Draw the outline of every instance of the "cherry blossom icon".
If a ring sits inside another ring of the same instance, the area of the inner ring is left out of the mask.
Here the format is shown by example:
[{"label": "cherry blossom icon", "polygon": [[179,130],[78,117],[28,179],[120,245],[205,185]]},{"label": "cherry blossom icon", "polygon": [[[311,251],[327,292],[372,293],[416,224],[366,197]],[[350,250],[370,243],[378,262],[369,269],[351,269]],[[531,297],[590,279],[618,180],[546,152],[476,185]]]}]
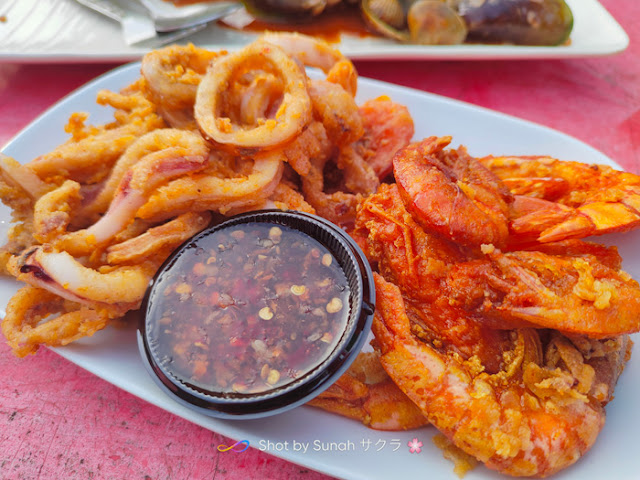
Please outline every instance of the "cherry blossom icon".
[{"label": "cherry blossom icon", "polygon": [[410,453],[420,453],[423,445],[423,443],[416,438],[415,438],[408,442],[408,444]]}]

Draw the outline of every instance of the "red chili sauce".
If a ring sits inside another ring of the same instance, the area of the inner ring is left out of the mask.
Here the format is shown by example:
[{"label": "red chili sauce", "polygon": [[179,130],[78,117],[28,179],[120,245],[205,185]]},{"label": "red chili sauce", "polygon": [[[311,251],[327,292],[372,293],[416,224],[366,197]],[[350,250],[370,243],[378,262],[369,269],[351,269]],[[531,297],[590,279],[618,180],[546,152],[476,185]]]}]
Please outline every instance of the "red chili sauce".
[{"label": "red chili sauce", "polygon": [[232,225],[201,238],[192,250],[183,253],[170,268],[159,277],[148,313],[156,322],[149,336],[151,344],[162,366],[185,382],[207,390],[224,394],[253,394],[265,392],[290,383],[320,365],[334,349],[345,327],[349,312],[349,286],[343,270],[328,249],[310,236],[289,227],[272,223]]},{"label": "red chili sauce", "polygon": [[[241,29],[243,31],[261,34],[267,32],[296,32],[320,38],[329,43],[340,43],[342,33],[361,38],[378,36],[367,27],[358,6],[341,5],[330,9],[317,16],[306,15],[302,14],[297,17],[282,15],[282,19],[278,21],[259,17]],[[220,20],[217,25],[224,27],[233,28]]]}]

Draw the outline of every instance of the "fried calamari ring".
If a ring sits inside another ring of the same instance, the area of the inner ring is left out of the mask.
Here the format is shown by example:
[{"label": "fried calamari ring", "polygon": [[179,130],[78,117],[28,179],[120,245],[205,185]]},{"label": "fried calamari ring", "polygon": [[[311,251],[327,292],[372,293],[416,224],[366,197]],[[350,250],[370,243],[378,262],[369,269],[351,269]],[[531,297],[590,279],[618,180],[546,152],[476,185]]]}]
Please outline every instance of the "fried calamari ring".
[{"label": "fried calamari ring", "polygon": [[179,109],[192,107],[195,101],[197,88],[210,63],[225,52],[214,52],[189,44],[185,46],[174,45],[151,51],[143,56],[141,66],[141,73],[145,80],[155,102],[165,108],[172,109]]},{"label": "fried calamari ring", "polygon": [[54,240],[67,232],[67,228],[71,220],[71,211],[77,209],[81,203],[82,197],[80,193],[81,185],[73,180],[67,180],[59,187],[45,194],[36,201],[34,208],[34,217],[33,221],[34,229],[34,238],[41,243],[46,243]]},{"label": "fried calamari ring", "polygon": [[289,210],[293,210],[312,214],[316,214],[316,210],[305,200],[303,194],[283,179],[277,186],[271,196],[263,200],[260,204],[252,205],[242,208],[242,207],[228,211],[226,215],[230,216],[260,209],[277,209],[285,211]]},{"label": "fried calamari ring", "polygon": [[21,197],[27,197],[32,200],[36,200],[42,195],[50,189],[50,186],[44,182],[30,170],[12,158],[0,153],[0,180],[9,186],[18,189]]},{"label": "fried calamari ring", "polygon": [[[221,58],[214,62],[202,79],[198,88],[195,105],[195,117],[201,131],[207,140],[223,148],[249,155],[261,151],[275,148],[291,140],[302,131],[311,119],[311,102],[307,92],[306,75],[302,68],[280,48],[262,41],[256,41],[240,51]],[[282,91],[277,108],[270,118],[261,118],[255,123],[243,125],[241,111],[242,99],[230,98],[228,90],[230,85],[235,85],[243,82],[246,76],[254,76],[256,72],[269,73],[281,79]]]},{"label": "fried calamari ring", "polygon": [[139,137],[157,128],[164,126],[164,122],[155,114],[146,119],[105,130],[77,141],[67,142],[57,147],[52,151],[35,159],[25,166],[32,171],[40,178],[46,181],[57,176],[75,180],[83,183],[89,181],[93,182],[98,181],[106,175],[111,167],[128,147]]},{"label": "fried calamari ring", "polygon": [[144,87],[147,95],[155,104],[159,113],[168,125],[175,128],[183,128],[193,130],[198,130],[193,113],[197,89],[202,77],[213,59],[221,55],[225,55],[226,51],[212,52],[190,44],[186,46],[171,46],[150,52],[143,57],[141,70]]},{"label": "fried calamari ring", "polygon": [[168,254],[182,243],[202,230],[207,226],[211,218],[211,214],[207,212],[198,213],[188,212],[164,224],[149,229],[145,232],[135,237],[107,248],[107,261],[114,265],[136,263],[153,256]]},{"label": "fried calamari ring", "polygon": [[105,212],[114,198],[117,189],[128,171],[144,159],[149,162],[153,159],[162,159],[170,156],[179,157],[184,157],[195,154],[200,155],[207,155],[207,146],[198,134],[171,129],[159,129],[142,136],[130,145],[114,166],[103,187],[94,199],[83,208],[79,216],[91,218],[94,222],[98,219],[98,215]]},{"label": "fried calamari ring", "polygon": [[253,164],[252,170],[247,174],[229,178],[222,178],[204,172],[178,178],[159,188],[137,212],[137,216],[143,219],[155,221],[166,219],[190,211],[200,212],[208,210],[217,211],[224,214],[232,209],[261,204],[262,200],[272,194],[282,177],[284,156],[279,152],[271,152],[254,156],[252,160]]},{"label": "fried calamari ring", "polygon": [[[10,300],[7,306],[7,314],[1,324],[3,333],[15,355],[21,357],[35,353],[40,345],[62,346],[86,336],[90,336],[105,327],[110,317],[108,310],[95,310],[84,307],[75,306],[75,310],[69,311],[70,305],[63,298],[48,291],[31,286],[27,286],[20,289]],[[61,314],[49,320],[45,318],[57,314]]]},{"label": "fried calamari ring", "polygon": [[116,268],[104,273],[84,266],[66,252],[54,251],[49,244],[32,248],[11,260],[8,266],[10,271],[18,280],[43,289],[74,302],[85,304],[94,307],[108,308],[122,314],[132,308],[137,308],[145,293],[149,282],[155,271],[152,265],[146,264]]},{"label": "fried calamari ring", "polygon": [[345,58],[336,63],[327,73],[326,81],[339,85],[353,97],[355,97],[357,90],[357,83],[358,75],[354,65],[349,59]]},{"label": "fried calamari ring", "polygon": [[278,33],[268,32],[262,36],[262,40],[282,48],[290,56],[294,58],[306,66],[319,68],[327,74],[326,81],[341,85],[351,96],[355,96],[357,89],[357,72],[352,62],[344,56],[341,52],[322,40],[309,36],[296,33]]},{"label": "fried calamari ring", "polygon": [[94,183],[99,182],[106,177],[115,162],[131,143],[146,133],[165,126],[163,119],[156,114],[154,105],[135,89],[126,94],[116,93],[105,90],[98,92],[97,104],[115,107],[114,116],[115,122],[98,127],[83,125],[87,115],[72,115],[64,130],[72,135],[70,139],[49,152],[36,158],[24,166],[46,182],[60,184],[63,180],[70,179],[83,183]]},{"label": "fried calamari ring", "polygon": [[281,48],[286,54],[295,58],[306,66],[310,66],[322,69],[323,71],[327,72],[337,63],[345,58],[343,54],[338,50],[332,47],[327,43],[310,36],[297,33],[283,33],[267,32],[261,37],[262,41],[275,45]]},{"label": "fried calamari ring", "polygon": [[242,123],[251,125],[260,123],[260,119],[268,118],[269,114],[269,109],[278,99],[281,96],[284,89],[282,79],[270,73],[264,73],[255,75],[248,87],[244,91],[241,98],[240,113]]},{"label": "fried calamari ring", "polygon": [[107,211],[99,220],[89,228],[67,234],[55,244],[73,255],[85,255],[96,247],[109,241],[133,220],[136,212],[146,201],[158,186],[174,178],[203,169],[207,164],[209,152],[208,147],[199,134],[175,129],[161,129],[150,133],[139,140],[144,146],[141,152],[149,151],[123,175]]}]

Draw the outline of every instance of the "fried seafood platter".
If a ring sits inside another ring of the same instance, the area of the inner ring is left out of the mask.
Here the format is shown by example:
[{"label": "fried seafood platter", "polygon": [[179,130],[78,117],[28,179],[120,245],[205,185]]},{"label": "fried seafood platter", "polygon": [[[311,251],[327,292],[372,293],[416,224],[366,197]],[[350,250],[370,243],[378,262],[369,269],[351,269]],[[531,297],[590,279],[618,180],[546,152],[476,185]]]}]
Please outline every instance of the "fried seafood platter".
[{"label": "fried seafood platter", "polygon": [[[608,167],[575,162],[611,163],[604,156],[573,140],[509,119],[416,92],[359,79],[351,62],[326,44],[299,35],[271,34],[235,53],[210,52],[193,47],[169,47],[146,55],[141,64],[113,74],[117,81],[99,80],[79,93],[83,102],[60,105],[4,151],[0,195],[11,210],[12,226],[1,255],[5,274],[21,287],[8,301],[1,331],[17,356],[33,355],[40,346],[66,346],[57,351],[106,378],[116,379],[121,358],[109,358],[109,350],[131,360],[126,377],[115,383],[220,433],[257,442],[267,434],[257,423],[237,426],[200,418],[157,398],[158,392],[141,386],[148,378],[126,346],[135,349],[130,330],[122,335],[112,328],[86,339],[137,309],[156,270],[175,248],[210,224],[233,214],[267,207],[313,212],[341,226],[358,242],[376,272],[376,313],[370,352],[363,353],[345,375],[307,407],[278,417],[269,425],[276,439],[353,441],[367,478],[389,478],[401,461],[409,473],[440,472],[439,478],[455,478],[451,468],[425,444],[422,456],[392,451],[391,441],[438,436],[438,444],[463,470],[478,462],[504,475],[538,477],[593,471],[620,455],[627,458],[632,438],[626,432],[639,423],[632,396],[639,371],[630,336],[640,329],[640,271],[633,231],[640,222],[640,177]],[[334,474],[353,468],[353,456],[283,454],[301,464],[342,465]],[[362,439],[386,439],[387,451],[363,448]],[[562,143],[550,152],[539,152],[541,145]],[[489,473],[476,470],[469,477],[493,478]],[[64,126],[67,136],[44,133]],[[45,150],[34,139],[53,139]],[[502,139],[500,131],[517,132]]]}]

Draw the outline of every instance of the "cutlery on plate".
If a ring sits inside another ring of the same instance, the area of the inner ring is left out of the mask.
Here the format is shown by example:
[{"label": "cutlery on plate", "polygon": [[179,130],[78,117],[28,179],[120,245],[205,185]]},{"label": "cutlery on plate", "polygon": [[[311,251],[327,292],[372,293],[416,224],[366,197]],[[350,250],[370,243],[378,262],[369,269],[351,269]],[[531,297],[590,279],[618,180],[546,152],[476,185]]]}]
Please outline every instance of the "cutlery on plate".
[{"label": "cutlery on plate", "polygon": [[108,0],[75,0],[79,3],[120,23],[125,43],[130,46],[144,46],[152,48],[164,45],[181,39],[203,29],[206,25],[204,23],[173,31],[169,33],[162,33],[158,32],[154,21],[146,15],[137,11],[125,9],[113,2]]},{"label": "cutlery on plate", "polygon": [[222,1],[198,3],[177,7],[169,1],[161,0],[138,0],[149,12],[155,23],[156,29],[161,32],[167,32],[186,27],[209,23],[227,15],[243,7],[243,3],[238,1]]}]

